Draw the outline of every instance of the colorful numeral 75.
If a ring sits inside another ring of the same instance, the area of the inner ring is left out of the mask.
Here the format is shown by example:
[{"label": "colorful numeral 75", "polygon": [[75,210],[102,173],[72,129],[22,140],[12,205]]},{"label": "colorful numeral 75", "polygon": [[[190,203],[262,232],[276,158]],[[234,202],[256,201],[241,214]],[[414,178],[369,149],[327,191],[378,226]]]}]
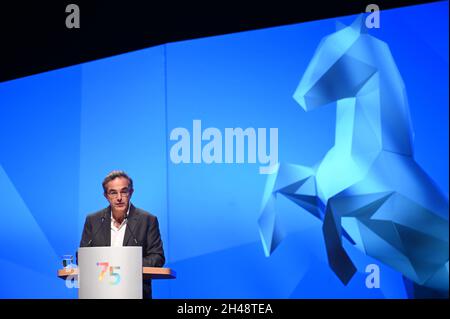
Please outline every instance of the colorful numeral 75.
[{"label": "colorful numeral 75", "polygon": [[114,270],[118,270],[121,268],[118,266],[109,266],[109,262],[97,262],[96,266],[102,267],[101,271],[98,278],[99,281],[103,281],[104,277],[108,271],[108,267],[109,269],[109,273],[111,280],[108,282],[112,285],[117,285],[120,281],[120,275],[119,273],[114,271]]}]

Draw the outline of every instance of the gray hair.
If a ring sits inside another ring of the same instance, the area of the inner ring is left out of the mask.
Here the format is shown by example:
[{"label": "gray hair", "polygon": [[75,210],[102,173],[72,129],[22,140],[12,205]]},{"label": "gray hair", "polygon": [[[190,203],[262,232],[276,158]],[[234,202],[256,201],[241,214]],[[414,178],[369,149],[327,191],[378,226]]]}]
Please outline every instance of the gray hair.
[{"label": "gray hair", "polygon": [[105,177],[102,183],[102,186],[105,194],[107,190],[106,188],[106,184],[116,178],[123,177],[129,180],[129,187],[132,191],[133,187],[133,181],[124,171],[118,170],[113,170]]}]

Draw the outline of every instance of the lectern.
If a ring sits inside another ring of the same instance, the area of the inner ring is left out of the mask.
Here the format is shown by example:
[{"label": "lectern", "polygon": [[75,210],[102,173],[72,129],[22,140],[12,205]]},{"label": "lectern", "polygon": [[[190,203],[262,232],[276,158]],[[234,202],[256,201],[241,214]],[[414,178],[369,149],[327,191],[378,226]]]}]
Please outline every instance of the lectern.
[{"label": "lectern", "polygon": [[80,299],[142,299],[142,280],[151,278],[158,279],[172,279],[176,277],[175,272],[168,268],[146,267],[142,267],[142,247],[129,247],[92,247],[80,248],[78,251],[78,269],[64,269],[58,270],[58,277],[68,280],[74,280],[78,279],[79,295]]},{"label": "lectern", "polygon": [[79,286],[79,299],[142,299],[142,247],[89,247],[78,249],[78,264],[79,272],[78,276]]}]

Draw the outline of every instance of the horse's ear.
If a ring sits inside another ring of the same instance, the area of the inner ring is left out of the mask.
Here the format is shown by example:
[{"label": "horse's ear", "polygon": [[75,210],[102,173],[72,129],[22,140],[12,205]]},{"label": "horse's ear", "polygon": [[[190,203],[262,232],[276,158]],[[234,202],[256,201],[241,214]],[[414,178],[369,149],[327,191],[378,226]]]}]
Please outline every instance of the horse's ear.
[{"label": "horse's ear", "polygon": [[346,25],[339,21],[336,21],[336,31],[339,31],[347,27]]},{"label": "horse's ear", "polygon": [[356,31],[360,33],[365,33],[367,32],[367,28],[365,24],[366,18],[364,14],[359,14],[361,15],[358,15],[354,22],[351,25],[352,28]]}]

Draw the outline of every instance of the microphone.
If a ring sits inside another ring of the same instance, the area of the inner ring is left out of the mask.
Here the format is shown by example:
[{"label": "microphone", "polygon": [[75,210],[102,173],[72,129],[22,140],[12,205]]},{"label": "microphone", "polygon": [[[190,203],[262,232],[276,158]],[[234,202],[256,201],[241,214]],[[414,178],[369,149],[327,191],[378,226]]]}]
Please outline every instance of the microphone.
[{"label": "microphone", "polygon": [[[130,231],[131,234],[133,238],[135,243],[136,243],[137,246],[138,244],[138,242],[135,235],[134,234],[133,229],[132,231],[131,227],[127,227]],[[127,218],[127,225],[128,223],[128,213],[125,217],[126,220]]]},{"label": "microphone", "polygon": [[93,241],[98,233],[102,228],[104,224],[105,216],[103,215],[101,219],[101,225],[96,231],[92,237],[89,241],[87,245],[89,248],[93,242]]}]

